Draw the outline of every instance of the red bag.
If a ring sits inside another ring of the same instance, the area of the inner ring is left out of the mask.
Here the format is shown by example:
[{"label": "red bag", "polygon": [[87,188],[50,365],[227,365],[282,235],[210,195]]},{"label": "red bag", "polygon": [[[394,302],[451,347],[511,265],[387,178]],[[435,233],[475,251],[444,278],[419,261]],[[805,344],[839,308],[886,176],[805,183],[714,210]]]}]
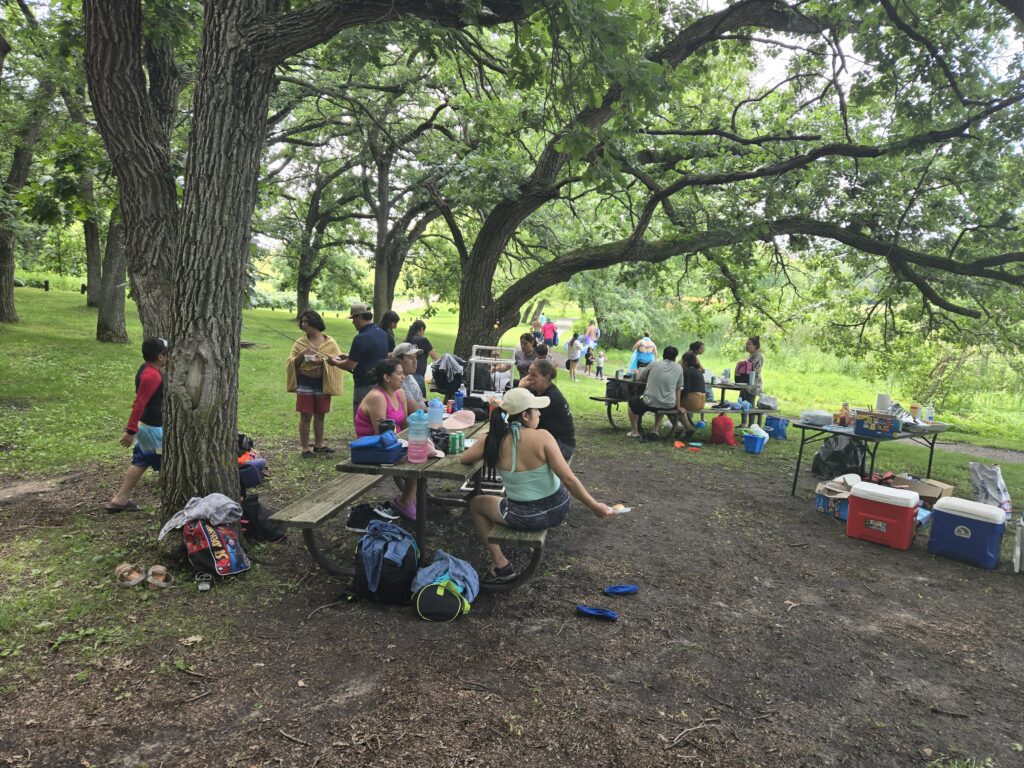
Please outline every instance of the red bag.
[{"label": "red bag", "polygon": [[735,370],[735,374],[737,377],[743,374],[749,374],[753,372],[753,364],[748,360],[741,360],[736,363]]},{"label": "red bag", "polygon": [[737,443],[734,433],[734,423],[728,414],[722,413],[715,417],[712,421],[711,426],[712,430],[711,439],[711,444],[723,444],[736,447]]}]

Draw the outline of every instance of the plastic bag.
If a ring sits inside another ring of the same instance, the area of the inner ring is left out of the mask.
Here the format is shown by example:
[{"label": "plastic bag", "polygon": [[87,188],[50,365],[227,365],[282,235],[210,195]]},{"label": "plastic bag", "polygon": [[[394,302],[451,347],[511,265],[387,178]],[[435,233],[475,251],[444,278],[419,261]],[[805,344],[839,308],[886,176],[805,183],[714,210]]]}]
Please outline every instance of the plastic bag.
[{"label": "plastic bag", "polygon": [[987,465],[980,462],[969,462],[969,473],[975,501],[1004,509],[1007,521],[1009,521],[1012,510],[1011,498],[1002,477],[999,465]]},{"label": "plastic bag", "polygon": [[830,480],[838,476],[848,474],[855,474],[859,477],[865,454],[865,450],[862,444],[844,435],[835,435],[826,439],[815,455],[812,464],[812,473],[819,478]]}]

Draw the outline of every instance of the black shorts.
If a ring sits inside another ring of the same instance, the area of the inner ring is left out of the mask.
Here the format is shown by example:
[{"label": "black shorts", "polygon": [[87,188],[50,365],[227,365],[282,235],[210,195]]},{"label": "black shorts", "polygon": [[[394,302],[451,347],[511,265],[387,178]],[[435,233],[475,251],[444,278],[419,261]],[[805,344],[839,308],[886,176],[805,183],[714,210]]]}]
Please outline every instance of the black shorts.
[{"label": "black shorts", "polygon": [[515,530],[536,531],[558,526],[566,519],[570,504],[570,495],[563,484],[553,495],[537,500],[523,502],[502,498],[499,504],[499,511],[507,526]]},{"label": "black shorts", "polygon": [[638,416],[641,416],[645,413],[650,412],[655,413],[659,411],[669,410],[672,408],[661,408],[650,405],[642,396],[634,396],[629,398],[628,403],[629,409]]}]

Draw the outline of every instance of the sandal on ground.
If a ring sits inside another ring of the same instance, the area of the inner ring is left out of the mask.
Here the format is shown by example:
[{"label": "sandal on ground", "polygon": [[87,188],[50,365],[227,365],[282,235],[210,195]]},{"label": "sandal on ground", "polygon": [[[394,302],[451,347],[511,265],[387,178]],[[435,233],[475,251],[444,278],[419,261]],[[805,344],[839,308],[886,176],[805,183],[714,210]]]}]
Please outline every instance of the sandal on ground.
[{"label": "sandal on ground", "polygon": [[496,568],[492,567],[481,579],[482,583],[491,584],[498,584],[507,583],[517,578],[518,574],[513,564],[510,562],[501,568]]},{"label": "sandal on ground", "polygon": [[642,437],[641,433],[626,432],[626,437],[631,438],[638,438]]},{"label": "sandal on ground", "polygon": [[197,588],[199,592],[206,592],[211,590],[213,578],[212,574],[208,572],[200,572],[195,575],[195,580],[197,584]]},{"label": "sandal on ground", "polygon": [[315,453],[328,454],[334,453],[337,451],[333,448],[325,445],[326,446],[314,447],[313,450]]},{"label": "sandal on ground", "polygon": [[315,454],[313,450],[305,450],[301,452],[301,457],[305,459],[314,458]]},{"label": "sandal on ground", "polygon": [[174,585],[174,578],[163,565],[154,565],[149,568],[146,579],[149,589],[154,590],[165,589]]},{"label": "sandal on ground", "polygon": [[103,507],[104,510],[111,513],[115,513],[127,511],[137,511],[141,508],[133,501],[130,500],[123,505],[118,505],[109,503]]},{"label": "sandal on ground", "polygon": [[121,563],[115,569],[115,575],[118,585],[122,587],[132,587],[141,583],[146,579],[146,575],[141,564],[137,563],[132,564],[126,563]]}]

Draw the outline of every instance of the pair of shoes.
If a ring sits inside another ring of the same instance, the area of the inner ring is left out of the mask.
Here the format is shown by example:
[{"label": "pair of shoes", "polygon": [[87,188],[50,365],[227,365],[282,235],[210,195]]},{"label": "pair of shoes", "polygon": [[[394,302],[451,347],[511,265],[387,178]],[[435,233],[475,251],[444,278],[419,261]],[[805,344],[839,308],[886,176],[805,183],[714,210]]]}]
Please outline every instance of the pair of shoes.
[{"label": "pair of shoes", "polygon": [[391,509],[407,519],[414,521],[417,519],[417,511],[415,502],[413,502],[408,506],[401,504],[399,496],[394,496],[388,503]]},{"label": "pair of shoes", "polygon": [[510,562],[501,568],[491,568],[481,579],[482,583],[489,584],[498,584],[507,583],[517,578],[518,574],[513,564]]},{"label": "pair of shoes", "polygon": [[102,508],[109,513],[117,513],[127,511],[137,511],[141,508],[133,501],[130,500],[122,505],[118,505],[109,503]]},{"label": "pair of shoes", "polygon": [[305,459],[314,458],[315,454],[313,450],[303,450],[301,456]]},{"label": "pair of shoes", "polygon": [[314,447],[313,450],[315,453],[328,454],[334,453],[337,451],[333,448],[325,445],[326,446]]},{"label": "pair of shoes", "polygon": [[120,563],[115,569],[115,578],[120,587],[132,587],[140,584],[145,581],[149,589],[154,590],[168,588],[174,584],[174,578],[163,565],[152,565],[144,575],[141,564]]},{"label": "pair of shoes", "polygon": [[392,522],[398,518],[387,503],[383,503],[373,506],[366,504],[356,505],[350,510],[346,524],[346,529],[353,532],[366,533],[369,523],[375,520],[385,522]]}]

